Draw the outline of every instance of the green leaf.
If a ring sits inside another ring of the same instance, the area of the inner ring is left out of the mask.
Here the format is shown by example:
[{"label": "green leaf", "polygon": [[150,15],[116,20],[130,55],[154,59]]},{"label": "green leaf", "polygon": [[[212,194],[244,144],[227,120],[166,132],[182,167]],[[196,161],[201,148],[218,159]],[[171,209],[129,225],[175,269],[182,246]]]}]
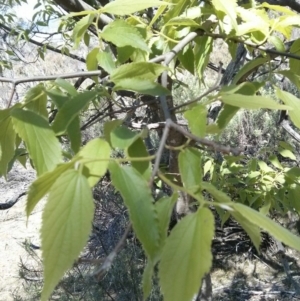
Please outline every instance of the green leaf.
[{"label": "green leaf", "polygon": [[30,215],[36,205],[48,192],[52,186],[59,176],[69,169],[73,167],[74,163],[73,161],[66,163],[57,165],[57,167],[53,170],[49,172],[44,173],[43,175],[39,177],[30,185],[27,198],[26,205],[26,211],[27,217],[28,219]]},{"label": "green leaf", "polygon": [[67,128],[67,133],[69,137],[71,144],[71,148],[75,154],[79,151],[81,144],[81,138],[80,121],[79,116],[76,116],[72,121]]},{"label": "green leaf", "polygon": [[[101,177],[106,173],[109,162],[110,155],[111,151],[109,144],[104,140],[99,138],[95,138],[87,143],[79,152],[78,155],[81,159],[80,160],[85,166],[88,170],[86,177],[90,186],[91,187],[95,186]],[[88,163],[84,163],[88,160],[94,160]]]},{"label": "green leaf", "polygon": [[116,82],[116,84],[114,88],[114,91],[122,90],[126,90],[154,96],[166,95],[170,95],[170,91],[159,84],[151,80],[140,78],[127,78],[129,79],[124,79]]},{"label": "green leaf", "polygon": [[223,19],[225,16],[230,18],[231,23],[232,27],[236,32],[237,30],[237,15],[236,11],[237,5],[236,0],[225,0],[227,1],[219,0],[212,0],[212,4],[214,8],[216,11],[216,15],[217,15],[219,19]]},{"label": "green leaf", "polygon": [[186,148],[180,152],[178,160],[179,160],[179,168],[181,177],[183,184],[186,189],[191,189],[194,193],[199,190],[201,184],[202,178],[201,154],[200,153],[197,149],[191,148]]},{"label": "green leaf", "polygon": [[207,182],[202,182],[201,186],[203,190],[205,190],[212,195],[212,196],[217,202],[224,203],[232,203],[230,197],[226,195],[223,191],[218,190],[215,186]]},{"label": "green leaf", "polygon": [[74,97],[78,95],[78,93],[75,87],[70,83],[66,80],[61,78],[57,78],[55,81],[56,85],[58,86],[67,92],[69,95]]},{"label": "green leaf", "polygon": [[16,131],[21,138],[25,141],[29,154],[29,155],[32,160],[37,171],[37,174],[40,175],[55,168],[58,163],[62,162],[62,155],[60,145],[49,125],[47,120],[31,111],[27,111],[20,109],[14,109],[11,114],[15,131]]},{"label": "green leaf", "polygon": [[52,127],[55,133],[58,135],[64,134],[70,124],[74,119],[79,114],[81,110],[85,108],[89,102],[90,102],[96,97],[97,93],[96,91],[87,91],[82,93],[77,95],[77,96],[66,102],[58,112],[55,119],[53,124]]},{"label": "green leaf", "polygon": [[25,97],[26,108],[36,113],[45,117],[46,118],[48,118],[47,103],[47,95],[43,84],[38,84],[38,85],[28,90]]},{"label": "green leaf", "polygon": [[[298,59],[290,58],[289,59],[289,64],[290,70],[294,73],[298,75],[300,75],[300,63]],[[299,55],[300,53],[300,39],[298,39],[294,41],[290,49],[290,52],[293,54]]]},{"label": "green leaf", "polygon": [[192,46],[189,44],[183,51],[178,53],[178,57],[183,67],[187,69],[190,73],[194,75],[194,67],[195,69],[194,62],[194,54]]},{"label": "green leaf", "polygon": [[[130,46],[136,48],[143,50],[147,52],[151,52],[147,44],[138,30],[132,25],[123,20],[115,20],[115,21],[107,25],[104,29],[100,36],[105,40],[112,43],[118,47]],[[115,1],[111,3],[115,3]]]},{"label": "green leaf", "polygon": [[75,49],[79,44],[82,38],[85,34],[89,26],[93,23],[95,16],[95,14],[89,14],[79,19],[81,20],[77,22],[74,28],[72,37],[73,37],[75,45]]},{"label": "green leaf", "polygon": [[146,9],[150,7],[158,7],[162,5],[170,5],[170,3],[156,0],[116,0],[114,1],[109,3],[104,6],[101,10],[102,12],[109,13],[122,16],[132,14],[139,11]]},{"label": "green leaf", "polygon": [[154,209],[153,199],[151,193],[151,191],[146,180],[142,178],[140,174],[134,168],[127,166],[122,167],[112,161],[109,166],[112,181],[117,190],[119,190],[129,211],[129,215],[135,232],[143,247],[147,255],[151,260],[155,261],[155,259],[158,255],[160,238],[159,237],[159,232],[157,219],[157,215]]},{"label": "green leaf", "polygon": [[265,64],[270,59],[267,57],[260,57],[250,61],[244,65],[234,77],[232,83],[232,84],[236,84],[240,82],[242,78],[243,79],[244,79],[253,72],[259,67]]},{"label": "green leaf", "polygon": [[[127,153],[130,158],[139,158],[144,157],[144,158],[149,156],[149,154],[145,145],[142,139],[140,138],[139,138],[133,142],[127,149]],[[149,180],[151,175],[151,164],[150,160],[147,160],[143,161],[131,161],[131,165],[147,180]]]},{"label": "green leaf", "polygon": [[8,164],[7,172],[8,172],[12,169],[13,165],[14,164],[16,160],[18,160],[22,166],[26,169],[27,154],[27,150],[24,148],[18,148],[16,149],[15,150],[14,155],[10,162]]},{"label": "green leaf", "polygon": [[135,78],[133,77],[151,80],[155,80],[163,71],[167,70],[167,68],[159,64],[144,62],[135,62],[133,63],[125,64],[121,66],[114,70],[111,74],[111,80],[116,83],[116,82],[129,78]]},{"label": "green leaf", "polygon": [[188,110],[184,113],[184,117],[188,120],[189,127],[191,131],[193,134],[202,138],[205,137],[206,132],[207,116],[207,110],[205,106],[201,104],[194,106],[192,109]]},{"label": "green leaf", "polygon": [[271,155],[269,158],[269,160],[273,165],[279,169],[283,170],[283,168],[276,155]]},{"label": "green leaf", "polygon": [[[99,69],[98,68],[98,61],[97,57],[99,53],[99,49],[100,48],[96,47],[89,52],[87,56],[86,61],[87,70],[91,71]],[[94,76],[92,77],[95,82],[98,83],[98,76]]]},{"label": "green leaf", "polygon": [[64,94],[61,90],[57,88],[53,88],[53,89],[46,91],[47,95],[49,96],[51,101],[60,109],[70,98],[70,97]]},{"label": "green leaf", "polygon": [[288,189],[288,197],[290,204],[291,208],[294,208],[299,215],[300,212],[300,201],[299,197],[300,193],[300,186],[298,185],[294,185]]},{"label": "green leaf", "polygon": [[0,111],[0,176],[4,175],[6,177],[8,170],[8,166],[9,162],[13,159],[15,151],[15,144],[16,134],[13,128],[12,118],[10,116],[11,109],[7,109],[5,110]]},{"label": "green leaf", "polygon": [[231,206],[238,212],[243,216],[243,218],[248,220],[252,223],[258,226],[267,232],[271,235],[277,240],[282,242],[290,247],[300,251],[300,238],[292,233],[288,230],[281,226],[264,215],[247,206],[237,203],[232,203]]},{"label": "green leaf", "polygon": [[139,134],[128,129],[127,127],[123,126],[119,126],[117,127],[111,131],[110,136],[111,143],[114,148],[125,149],[127,148],[139,138],[140,136]]},{"label": "green leaf", "polygon": [[154,272],[154,266],[151,260],[148,260],[148,261],[144,270],[143,275],[142,281],[143,293],[143,300],[146,300],[149,296],[151,291],[152,285],[152,280]]},{"label": "green leaf", "polygon": [[97,59],[100,66],[109,74],[111,74],[116,68],[116,66],[112,56],[110,52],[106,51],[102,51],[97,54]]},{"label": "green leaf", "polygon": [[176,225],[167,239],[163,251],[161,261],[159,267],[159,275],[161,288],[164,296],[164,301],[188,301],[192,300],[193,296],[198,293],[201,285],[201,280],[210,270],[212,262],[211,245],[214,233],[214,217],[210,210],[206,208],[201,208],[196,212],[185,217]]},{"label": "green leaf", "polygon": [[279,37],[275,36],[271,36],[268,38],[268,42],[274,45],[277,51],[284,52],[285,52],[285,46],[283,42]]},{"label": "green leaf", "polygon": [[224,129],[236,114],[239,110],[239,108],[237,107],[225,104],[222,109],[220,113],[218,115],[217,122],[219,129]]},{"label": "green leaf", "polygon": [[165,27],[170,26],[179,26],[196,27],[200,27],[200,24],[196,22],[192,19],[187,17],[182,16],[178,16],[178,17],[173,18],[166,23],[165,26]]},{"label": "green leaf", "polygon": [[178,198],[178,196],[175,192],[171,197],[163,197],[159,199],[159,200],[155,202],[155,209],[157,213],[158,217],[158,225],[160,236],[160,248],[162,249],[164,245],[168,235],[170,220],[173,209],[174,206]]},{"label": "green leaf", "polygon": [[92,222],[94,214],[94,206],[93,197],[87,180],[78,170],[69,170],[62,174],[56,181],[51,188],[48,200],[43,213],[43,222],[41,231],[42,251],[44,270],[44,285],[41,298],[42,301],[46,301],[63,275],[73,264],[86,244],[88,240],[92,227]]},{"label": "green leaf", "polygon": [[202,79],[204,71],[207,66],[209,62],[210,53],[212,52],[213,43],[213,39],[211,37],[205,36],[203,37],[198,37],[195,39],[194,54],[196,67],[195,68],[200,79]]},{"label": "green leaf", "polygon": [[111,139],[111,132],[122,124],[123,121],[121,120],[115,119],[117,120],[108,121],[104,123],[104,136],[106,141],[112,146]]},{"label": "green leaf", "polygon": [[230,212],[230,213],[243,228],[249,236],[255,247],[258,253],[259,253],[259,250],[261,242],[260,228],[255,224],[254,224],[247,219],[244,219],[242,215],[238,212]]},{"label": "green leaf", "polygon": [[262,108],[278,110],[287,110],[292,109],[290,108],[292,107],[279,104],[270,98],[262,96],[249,96],[241,94],[220,94],[222,102],[229,105],[241,108],[250,109],[260,109]]},{"label": "green leaf", "polygon": [[292,160],[297,161],[296,157],[290,150],[286,149],[281,149],[283,150],[279,150],[279,152],[283,157],[288,158]]},{"label": "green leaf", "polygon": [[300,129],[300,107],[299,105],[300,99],[288,92],[284,91],[281,90],[276,87],[275,86],[276,96],[281,99],[284,103],[292,108],[293,109],[289,111],[289,116],[293,123]]}]

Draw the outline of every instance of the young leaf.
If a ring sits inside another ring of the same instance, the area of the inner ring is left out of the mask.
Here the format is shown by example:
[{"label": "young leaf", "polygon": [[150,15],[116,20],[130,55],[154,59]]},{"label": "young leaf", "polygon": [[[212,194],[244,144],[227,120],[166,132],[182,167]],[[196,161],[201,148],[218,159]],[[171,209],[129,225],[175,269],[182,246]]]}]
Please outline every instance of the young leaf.
[{"label": "young leaf", "polygon": [[252,223],[259,226],[261,228],[277,239],[290,247],[300,251],[300,238],[292,233],[288,230],[283,227],[270,219],[261,213],[247,206],[237,203],[233,203],[230,205],[246,219]]},{"label": "young leaf", "polygon": [[85,92],[77,95],[77,96],[70,100],[66,102],[58,112],[52,127],[55,133],[58,135],[65,133],[68,127],[75,117],[79,114],[82,109],[86,107],[89,102],[90,102],[96,97],[97,93],[96,91],[87,91]]},{"label": "young leaf", "polygon": [[278,110],[287,110],[291,109],[291,106],[287,106],[276,103],[275,101],[270,98],[262,96],[249,96],[241,94],[221,94],[221,99],[223,103],[233,106],[241,108],[250,109],[260,109],[262,108]]},{"label": "young leaf", "polygon": [[164,296],[164,301],[190,301],[200,288],[201,280],[210,270],[212,262],[211,244],[214,233],[214,217],[210,210],[206,208],[201,208],[196,212],[185,217],[176,225],[167,239],[162,254],[161,261],[159,267],[159,275],[161,288]]},{"label": "young leaf", "polygon": [[179,155],[179,167],[182,181],[185,188],[194,190],[198,190],[200,187],[202,179],[201,155],[199,151],[193,148],[187,148],[183,150],[182,150]]},{"label": "young leaf", "polygon": [[171,197],[162,197],[162,198],[155,202],[155,209],[157,213],[158,217],[158,225],[160,236],[160,247],[162,250],[164,245],[168,234],[170,219],[172,212],[174,206],[178,198],[178,196],[175,192]]},{"label": "young leaf", "polygon": [[26,205],[26,211],[27,217],[28,219],[30,215],[36,205],[48,192],[58,177],[63,173],[74,166],[74,162],[71,161],[71,162],[60,164],[53,170],[49,172],[44,173],[43,175],[39,177],[30,185],[27,198]]},{"label": "young leaf", "polygon": [[137,77],[138,78],[140,77],[144,79],[153,80],[157,79],[157,78],[163,71],[167,70],[167,68],[159,64],[144,62],[133,62],[135,63],[131,63],[123,65],[114,70],[111,74],[111,79],[113,82],[117,82],[124,79]]},{"label": "young leaf", "polygon": [[42,117],[31,111],[27,111],[17,108],[11,112],[14,128],[20,137],[25,141],[29,154],[30,158],[31,158],[37,171],[37,174],[40,175],[55,168],[58,163],[62,162],[62,156],[61,149],[59,143],[49,125],[46,119]]},{"label": "young leaf", "polygon": [[212,0],[212,4],[216,11],[218,18],[222,19],[226,16],[228,16],[230,19],[232,27],[236,32],[237,30],[237,16],[236,9],[237,5],[236,0],[228,0],[224,1],[220,0]]},{"label": "young leaf", "polygon": [[114,88],[114,91],[122,90],[126,90],[148,95],[157,96],[166,95],[170,95],[170,91],[154,81],[142,78],[138,78],[134,77],[136,78],[130,78],[121,80],[116,82],[116,84]]},{"label": "young leaf", "polygon": [[142,281],[143,293],[143,300],[146,300],[149,296],[151,291],[152,283],[152,279],[154,272],[154,265],[151,260],[148,260],[148,261],[144,270],[143,275]]},{"label": "young leaf", "polygon": [[[298,59],[290,58],[289,57],[289,62],[290,70],[294,73],[298,75],[300,75],[300,74],[299,67],[300,69],[300,64]],[[294,41],[290,49],[290,52],[294,54],[299,55],[300,53],[300,39],[298,39]]]},{"label": "young leaf", "polygon": [[127,127],[123,126],[119,126],[117,127],[111,131],[110,136],[111,145],[115,148],[124,149],[128,148],[131,144],[135,142],[140,136],[141,135],[128,129]]},{"label": "young leaf", "polygon": [[115,119],[117,120],[108,121],[104,123],[104,136],[106,141],[112,146],[111,139],[111,135],[112,131],[122,124],[122,120],[121,120]]},{"label": "young leaf", "polygon": [[234,77],[232,83],[232,84],[236,84],[239,83],[240,79],[246,77],[250,74],[260,66],[264,65],[269,59],[268,57],[260,57],[250,61],[243,66]]},{"label": "young leaf", "polygon": [[67,133],[70,140],[71,146],[71,148],[75,154],[78,152],[81,146],[81,138],[80,121],[79,116],[76,116],[72,121],[67,128]]},{"label": "young leaf", "polygon": [[205,190],[212,195],[212,196],[217,202],[222,203],[231,203],[231,199],[222,191],[218,190],[215,186],[207,182],[202,182],[201,187],[202,185],[203,190]]},{"label": "young leaf", "polygon": [[189,127],[191,131],[193,134],[202,138],[205,137],[206,132],[207,116],[207,110],[205,106],[201,104],[198,105],[193,107],[192,109],[188,110],[184,113],[184,117],[188,120]]},{"label": "young leaf", "polygon": [[0,176],[4,175],[6,177],[8,170],[8,165],[14,156],[15,148],[15,144],[16,134],[13,128],[12,118],[10,116],[10,109],[8,109],[0,111]]},{"label": "young leaf", "polygon": [[239,108],[237,107],[225,104],[222,109],[217,118],[217,122],[218,126],[220,129],[224,129],[239,110]]},{"label": "young leaf", "polygon": [[97,54],[97,60],[100,66],[109,74],[111,74],[116,68],[116,66],[112,56],[110,52],[108,51],[102,51]]},{"label": "young leaf", "polygon": [[204,70],[205,70],[209,61],[210,54],[212,50],[213,43],[213,39],[210,37],[205,36],[203,37],[197,37],[195,40],[194,54],[197,73],[200,79],[202,79]]},{"label": "young leaf", "polygon": [[157,219],[157,215],[154,209],[153,199],[148,184],[134,168],[127,166],[122,167],[114,162],[110,162],[109,168],[113,184],[120,192],[129,211],[129,215],[135,232],[139,240],[140,240],[147,255],[151,260],[155,260],[158,254],[159,246],[159,232]]},{"label": "young leaf", "polygon": [[243,217],[240,213],[236,212],[230,212],[230,213],[243,228],[249,236],[255,247],[258,252],[260,247],[261,241],[260,229],[259,228],[257,225],[252,223],[248,220],[243,218]]},{"label": "young leaf", "polygon": [[[99,49],[100,48],[96,47],[89,52],[87,56],[86,61],[87,70],[91,71],[99,69],[98,68],[98,62],[97,57],[99,53]],[[93,76],[93,80],[97,83],[98,83],[98,76]]]},{"label": "young leaf", "polygon": [[[147,52],[151,52],[147,44],[138,30],[132,25],[123,20],[115,20],[115,21],[107,25],[104,29],[100,36],[105,40],[112,43],[118,47],[130,46],[136,48],[143,50]],[[115,1],[111,3],[115,3]]]},{"label": "young leaf", "polygon": [[57,78],[55,81],[56,85],[58,86],[67,92],[69,95],[74,97],[78,95],[78,93],[76,89],[71,83],[66,80],[61,78]]},{"label": "young leaf", "polygon": [[48,118],[48,112],[46,107],[47,103],[47,95],[43,84],[38,84],[38,85],[28,90],[25,97],[26,108],[36,113],[45,117],[46,118]]},{"label": "young leaf", "polygon": [[48,200],[43,213],[43,222],[41,231],[42,251],[44,270],[44,285],[41,298],[42,301],[46,301],[64,273],[70,268],[80,253],[87,242],[92,228],[92,222],[94,214],[94,208],[93,197],[87,180],[78,170],[69,170],[62,174],[56,181],[51,188]]},{"label": "young leaf", "polygon": [[[128,148],[127,151],[127,155],[131,158],[147,157],[150,155],[149,154],[145,145],[142,139],[140,138],[139,138],[131,144]],[[131,161],[131,165],[147,180],[149,180],[151,175],[151,163],[148,159],[144,161]]]},{"label": "young leaf", "polygon": [[[88,170],[88,172],[86,176],[88,180],[90,187],[96,185],[100,178],[106,173],[109,162],[110,154],[111,150],[109,144],[104,139],[97,138],[90,141],[79,151],[78,155],[83,161],[83,163]],[[87,163],[84,162],[89,159],[94,160],[94,161]]]},{"label": "young leaf", "polygon": [[95,17],[95,15],[93,14],[89,14],[79,19],[81,20],[77,22],[74,28],[72,37],[73,37],[75,45],[75,49],[79,44],[82,38],[85,34],[88,28],[92,23]]},{"label": "young leaf", "polygon": [[116,15],[120,15],[120,16],[132,14],[139,11],[146,9],[150,7],[158,7],[162,5],[170,5],[170,3],[157,0],[116,0],[114,1],[109,3],[104,6],[101,10],[102,12]]},{"label": "young leaf", "polygon": [[284,103],[292,108],[293,109],[289,111],[289,116],[294,124],[300,129],[300,108],[299,104],[300,100],[295,96],[288,92],[280,90],[276,86],[275,89],[277,97],[281,99]]}]

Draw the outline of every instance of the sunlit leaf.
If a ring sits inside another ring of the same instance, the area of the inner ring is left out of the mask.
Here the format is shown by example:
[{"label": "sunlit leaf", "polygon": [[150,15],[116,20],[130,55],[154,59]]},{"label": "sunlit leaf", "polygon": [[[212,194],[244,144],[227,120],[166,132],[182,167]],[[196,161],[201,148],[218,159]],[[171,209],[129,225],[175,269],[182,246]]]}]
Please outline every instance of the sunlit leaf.
[{"label": "sunlit leaf", "polygon": [[[79,152],[78,155],[81,159],[80,160],[85,166],[88,170],[88,173],[86,175],[89,185],[92,187],[97,184],[100,178],[106,173],[109,162],[110,155],[111,151],[109,144],[104,140],[99,138],[95,138],[87,143]],[[90,160],[92,162],[87,162]]]},{"label": "sunlit leaf", "polygon": [[120,192],[129,211],[129,215],[135,232],[139,240],[140,240],[147,255],[152,261],[158,256],[159,246],[159,231],[157,219],[157,215],[154,209],[154,201],[151,194],[151,191],[146,180],[141,177],[140,173],[133,168],[128,166],[121,167],[116,162],[111,162],[109,166],[112,181],[114,185]]},{"label": "sunlit leaf", "polygon": [[16,134],[13,128],[12,118],[10,116],[10,109],[8,109],[0,111],[0,176],[4,175],[6,178],[6,175],[8,171],[8,165],[14,156],[15,148],[15,144]]},{"label": "sunlit leaf", "polygon": [[45,173],[41,176],[39,177],[30,185],[27,197],[26,206],[26,211],[27,217],[29,217],[34,208],[39,201],[47,194],[54,183],[59,176],[63,173],[74,166],[74,162],[67,162],[69,163],[60,164],[53,170]]},{"label": "sunlit leaf", "polygon": [[183,184],[185,188],[194,190],[194,192],[198,190],[199,190],[201,184],[202,178],[202,176],[201,155],[199,151],[193,148],[186,148],[180,152],[178,160],[179,161],[179,165],[180,173]]},{"label": "sunlit leaf", "polygon": [[114,86],[114,91],[123,90],[127,90],[144,94],[155,96],[165,95],[169,95],[170,91],[159,84],[151,80],[140,78],[135,78],[137,77],[133,78],[130,78],[117,81],[115,87]]},{"label": "sunlit leaf", "polygon": [[[150,50],[147,44],[138,30],[132,25],[123,20],[115,20],[115,21],[106,26],[101,34],[100,34],[103,39],[114,44],[119,47],[129,46],[143,50],[149,52]],[[115,3],[115,1],[110,3]]]},{"label": "sunlit leaf", "polygon": [[250,109],[259,109],[264,108],[278,110],[287,110],[291,109],[291,106],[282,105],[276,102],[270,98],[263,96],[250,96],[239,94],[222,94],[221,97],[222,102],[229,105],[241,108]]},{"label": "sunlit leaf", "polygon": [[246,219],[252,223],[257,225],[278,240],[282,242],[290,247],[300,251],[300,238],[292,233],[288,230],[275,222],[261,213],[247,206],[237,203],[232,203],[232,207],[238,212]]},{"label": "sunlit leaf", "polygon": [[104,12],[122,16],[132,14],[150,7],[158,7],[162,5],[169,5],[169,3],[167,2],[156,0],[116,0],[107,4],[103,7],[102,12]]},{"label": "sunlit leaf", "polygon": [[188,120],[189,127],[192,133],[197,136],[204,138],[206,133],[207,115],[207,110],[205,105],[200,104],[196,106],[195,106],[189,110],[188,110],[184,113],[184,117]]},{"label": "sunlit leaf", "polygon": [[37,171],[38,175],[40,175],[55,168],[57,164],[62,162],[62,156],[61,149],[59,143],[49,125],[47,120],[31,111],[27,111],[20,109],[15,109],[11,112],[14,128],[15,130],[22,139],[26,142],[26,146],[28,150],[30,158],[31,158]]},{"label": "sunlit leaf", "polygon": [[210,270],[212,262],[211,245],[214,232],[214,217],[210,210],[206,208],[201,208],[196,212],[185,217],[176,225],[167,239],[163,251],[161,261],[159,267],[159,275],[161,288],[165,301],[188,301],[192,300],[193,296],[198,293],[201,284],[201,280]]},{"label": "sunlit leaf", "polygon": [[114,70],[111,74],[111,79],[113,82],[117,82],[121,80],[124,80],[128,78],[134,78],[134,77],[138,78],[140,77],[144,79],[153,80],[157,79],[157,78],[163,71],[167,70],[167,68],[159,64],[150,63],[146,62],[134,62],[136,63],[131,63],[123,65]]},{"label": "sunlit leaf", "polygon": [[63,275],[73,264],[87,242],[92,228],[92,222],[94,214],[94,205],[92,193],[87,180],[79,171],[73,170],[69,170],[62,174],[56,181],[51,188],[48,201],[46,203],[42,218],[43,220],[41,232],[42,249],[42,253],[44,269],[44,285],[42,293],[41,300],[45,301],[49,298],[51,293]]},{"label": "sunlit leaf", "polygon": [[96,96],[97,92],[95,91],[86,91],[76,96],[69,101],[66,102],[58,112],[53,124],[52,127],[56,134],[59,135],[65,133],[65,132],[70,124],[73,120],[80,112],[80,111],[86,107],[88,103],[92,101]]},{"label": "sunlit leaf", "polygon": [[[145,145],[142,139],[140,138],[139,138],[133,142],[127,149],[127,153],[130,158],[140,158],[144,157],[145,158],[149,156],[149,154]],[[131,165],[147,180],[151,179],[150,178],[151,172],[151,164],[150,160],[140,161],[133,161],[135,160],[131,161]]]},{"label": "sunlit leaf", "polygon": [[276,87],[275,88],[276,94],[284,103],[292,108],[293,109],[289,111],[289,116],[293,123],[300,129],[300,107],[299,105],[300,99],[288,92],[284,91],[281,90]]}]

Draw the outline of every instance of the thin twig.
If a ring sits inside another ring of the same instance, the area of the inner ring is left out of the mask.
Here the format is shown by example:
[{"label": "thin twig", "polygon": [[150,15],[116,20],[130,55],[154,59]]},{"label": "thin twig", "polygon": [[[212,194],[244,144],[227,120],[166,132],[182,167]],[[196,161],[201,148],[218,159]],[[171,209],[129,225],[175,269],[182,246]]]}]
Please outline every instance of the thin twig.
[{"label": "thin twig", "polygon": [[154,179],[158,171],[161,159],[163,152],[168,136],[170,128],[170,124],[171,120],[169,118],[166,122],[162,137],[160,142],[159,147],[157,152],[155,161],[151,176],[149,183],[149,187],[151,188],[153,184]]}]

